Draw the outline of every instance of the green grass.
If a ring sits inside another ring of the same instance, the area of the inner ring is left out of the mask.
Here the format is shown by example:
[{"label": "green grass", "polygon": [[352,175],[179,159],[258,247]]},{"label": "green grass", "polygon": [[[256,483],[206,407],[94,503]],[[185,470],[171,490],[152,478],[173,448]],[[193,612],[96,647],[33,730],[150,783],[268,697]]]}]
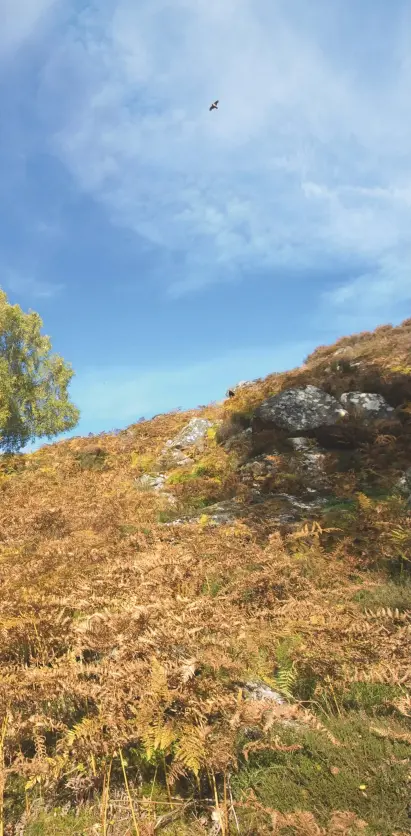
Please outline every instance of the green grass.
[{"label": "green grass", "polygon": [[[409,770],[409,745],[378,737],[369,730],[370,720],[364,712],[353,712],[338,718],[327,719],[326,725],[343,745],[339,747],[333,745],[326,736],[306,728],[290,728],[278,727],[274,730],[284,745],[301,744],[302,750],[294,752],[269,751],[250,754],[249,759],[231,781],[236,798],[242,798],[251,788],[261,804],[283,813],[301,810],[311,811],[320,825],[326,826],[333,810],[351,811],[369,823],[368,836],[392,836],[394,829],[406,831],[409,826],[406,807],[409,800],[407,777]],[[390,721],[391,728],[399,733],[407,731],[406,724]]]},{"label": "green grass", "polygon": [[88,808],[82,809],[77,813],[71,811],[66,813],[62,810],[58,808],[48,812],[41,812],[32,822],[27,824],[24,831],[25,836],[65,836],[68,834],[78,834],[78,836],[83,836],[85,829],[90,827],[99,821],[98,816],[95,811]]},{"label": "green grass", "polygon": [[399,582],[392,581],[370,588],[365,588],[356,592],[353,596],[352,600],[359,603],[362,609],[367,609],[376,610],[380,608],[384,608],[399,609],[400,611],[411,610],[411,578],[404,578]]}]

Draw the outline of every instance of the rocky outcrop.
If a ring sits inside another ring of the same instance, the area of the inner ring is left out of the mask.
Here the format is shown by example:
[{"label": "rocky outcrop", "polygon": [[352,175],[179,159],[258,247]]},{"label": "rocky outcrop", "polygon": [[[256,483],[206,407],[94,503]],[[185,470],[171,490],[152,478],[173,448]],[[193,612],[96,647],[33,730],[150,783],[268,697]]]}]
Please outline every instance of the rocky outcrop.
[{"label": "rocky outcrop", "polygon": [[213,423],[207,419],[199,418],[192,418],[189,422],[174,439],[167,441],[165,447],[168,449],[185,449],[194,445],[197,446],[202,442],[208,431],[213,427]]},{"label": "rocky outcrop", "polygon": [[337,399],[315,386],[307,385],[308,386],[286,390],[265,400],[255,411],[253,419],[253,430],[258,431],[269,426],[278,428],[285,431],[291,435],[308,432],[324,426],[336,425],[347,415],[347,411],[340,404]]},{"label": "rocky outcrop", "polygon": [[373,393],[365,393],[353,391],[342,394],[340,400],[344,407],[349,411],[354,410],[361,415],[364,420],[381,419],[392,419],[395,414],[394,408],[390,406],[382,395]]},{"label": "rocky outcrop", "polygon": [[302,437],[290,438],[290,443],[295,451],[295,455],[290,457],[290,469],[300,475],[301,480],[306,487],[308,492],[317,492],[329,489],[329,481],[326,470],[327,453],[321,449],[315,439],[309,439]]},{"label": "rocky outcrop", "polygon": [[209,430],[213,428],[214,424],[209,420],[201,418],[193,418],[188,423],[178,434],[174,439],[167,441],[161,457],[165,458],[177,467],[192,464],[193,460],[186,451],[192,448],[203,449],[206,436]]}]

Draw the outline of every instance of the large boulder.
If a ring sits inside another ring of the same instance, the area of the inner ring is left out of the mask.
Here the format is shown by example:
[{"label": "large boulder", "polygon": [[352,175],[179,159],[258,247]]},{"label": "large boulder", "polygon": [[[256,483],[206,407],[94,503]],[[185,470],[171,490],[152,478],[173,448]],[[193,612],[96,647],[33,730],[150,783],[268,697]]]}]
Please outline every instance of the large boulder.
[{"label": "large boulder", "polygon": [[338,400],[312,384],[307,386],[286,390],[265,400],[256,410],[253,417],[253,429],[257,431],[262,428],[271,426],[285,431],[291,435],[304,432],[309,432],[324,426],[335,426],[348,412],[342,407]]},{"label": "large boulder", "polygon": [[340,401],[347,410],[354,410],[362,416],[365,420],[370,419],[393,419],[395,411],[394,408],[390,406],[382,395],[374,393],[367,393],[352,391],[341,395]]}]

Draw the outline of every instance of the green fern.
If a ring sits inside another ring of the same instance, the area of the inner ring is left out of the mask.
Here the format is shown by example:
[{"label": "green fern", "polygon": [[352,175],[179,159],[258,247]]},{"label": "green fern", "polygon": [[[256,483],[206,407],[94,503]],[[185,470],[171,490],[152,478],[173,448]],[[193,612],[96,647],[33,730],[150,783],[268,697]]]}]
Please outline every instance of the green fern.
[{"label": "green fern", "polygon": [[296,682],[297,676],[293,665],[286,664],[279,667],[279,669],[274,679],[277,690],[285,696],[289,698],[293,698],[293,688]]}]

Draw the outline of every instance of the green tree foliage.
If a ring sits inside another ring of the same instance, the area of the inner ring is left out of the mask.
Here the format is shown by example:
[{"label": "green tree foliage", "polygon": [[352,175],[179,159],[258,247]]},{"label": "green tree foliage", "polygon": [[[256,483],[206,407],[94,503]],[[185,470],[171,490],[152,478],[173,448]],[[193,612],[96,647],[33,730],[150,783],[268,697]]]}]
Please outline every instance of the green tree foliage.
[{"label": "green tree foliage", "polygon": [[8,302],[6,294],[0,290],[0,449],[14,453],[31,440],[42,437],[50,438],[59,433],[73,428],[79,420],[79,410],[70,402],[67,390],[73,374],[71,367],[59,356],[51,353],[51,343],[49,337],[41,334],[42,320],[36,312],[24,313],[19,305],[12,305]]}]

